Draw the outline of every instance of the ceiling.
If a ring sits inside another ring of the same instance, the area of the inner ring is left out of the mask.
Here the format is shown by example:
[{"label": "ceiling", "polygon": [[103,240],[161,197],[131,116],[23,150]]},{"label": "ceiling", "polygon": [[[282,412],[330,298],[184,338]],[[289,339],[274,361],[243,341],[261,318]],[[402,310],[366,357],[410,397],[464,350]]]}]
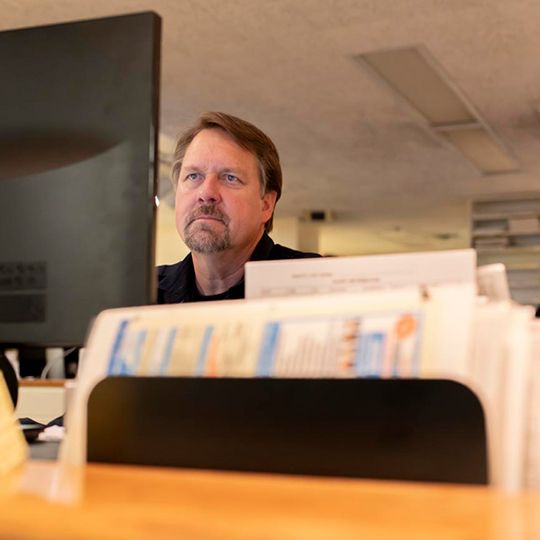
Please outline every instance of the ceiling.
[{"label": "ceiling", "polygon": [[[163,19],[161,132],[173,137],[205,110],[224,110],[253,122],[269,134],[279,148],[284,169],[285,187],[277,216],[293,216],[312,209],[333,210],[336,222],[359,222],[372,241],[391,237],[416,246],[423,237],[443,246],[449,238],[464,246],[469,242],[469,203],[470,199],[540,192],[540,71],[538,67],[540,4],[537,0],[293,0],[165,0],[157,1],[113,0],[73,1],[61,0],[0,0],[0,30],[147,10],[157,11]],[[519,171],[508,174],[483,176],[462,154],[428,126],[427,122],[354,59],[362,53],[421,44],[517,159]]]}]

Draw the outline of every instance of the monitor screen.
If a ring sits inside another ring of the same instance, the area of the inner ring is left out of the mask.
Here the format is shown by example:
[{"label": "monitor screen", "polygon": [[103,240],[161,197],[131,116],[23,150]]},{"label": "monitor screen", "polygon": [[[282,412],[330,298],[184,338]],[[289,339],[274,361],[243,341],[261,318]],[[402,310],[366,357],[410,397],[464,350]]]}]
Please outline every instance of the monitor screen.
[{"label": "monitor screen", "polygon": [[103,309],[152,303],[154,299],[154,238],[159,90],[160,18],[153,12],[0,32],[0,217],[0,346],[76,346],[83,345],[90,321]]}]

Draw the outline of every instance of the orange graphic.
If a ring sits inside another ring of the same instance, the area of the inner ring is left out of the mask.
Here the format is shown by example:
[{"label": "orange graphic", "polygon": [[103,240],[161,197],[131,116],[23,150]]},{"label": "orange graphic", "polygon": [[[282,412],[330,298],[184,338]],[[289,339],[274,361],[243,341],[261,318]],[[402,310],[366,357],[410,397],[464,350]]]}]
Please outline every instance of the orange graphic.
[{"label": "orange graphic", "polygon": [[399,339],[404,339],[408,337],[413,334],[416,329],[417,324],[415,319],[412,315],[408,314],[406,315],[402,315],[397,321],[395,330],[396,334]]}]

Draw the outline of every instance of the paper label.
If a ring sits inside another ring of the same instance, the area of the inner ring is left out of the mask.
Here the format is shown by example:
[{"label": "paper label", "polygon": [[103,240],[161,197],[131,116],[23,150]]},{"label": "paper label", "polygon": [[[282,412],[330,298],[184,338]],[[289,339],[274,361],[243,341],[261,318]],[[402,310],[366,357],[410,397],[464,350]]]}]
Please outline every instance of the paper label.
[{"label": "paper label", "polygon": [[0,477],[6,475],[14,470],[26,460],[28,452],[28,448],[22,432],[18,424],[14,411],[13,406],[5,380],[0,372]]}]

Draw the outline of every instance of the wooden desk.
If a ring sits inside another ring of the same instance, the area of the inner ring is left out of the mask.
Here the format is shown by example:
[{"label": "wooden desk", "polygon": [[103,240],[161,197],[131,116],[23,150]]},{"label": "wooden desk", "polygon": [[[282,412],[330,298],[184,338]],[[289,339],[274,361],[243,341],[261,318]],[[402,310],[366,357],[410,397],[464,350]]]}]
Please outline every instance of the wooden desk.
[{"label": "wooden desk", "polygon": [[29,387],[36,388],[34,387],[58,388],[63,388],[69,379],[33,379],[23,378],[19,380],[19,388],[24,387]]},{"label": "wooden desk", "polygon": [[[476,539],[519,540],[540,538],[540,493],[527,493],[512,497],[484,487],[305,478],[96,465],[89,465],[82,473],[85,480],[84,494],[81,502],[71,506],[50,503],[29,494],[7,495],[0,503],[0,538],[19,539],[108,539],[112,538],[250,539],[413,539],[417,540]],[[55,464],[35,462],[28,466],[35,477],[50,472]]]}]

